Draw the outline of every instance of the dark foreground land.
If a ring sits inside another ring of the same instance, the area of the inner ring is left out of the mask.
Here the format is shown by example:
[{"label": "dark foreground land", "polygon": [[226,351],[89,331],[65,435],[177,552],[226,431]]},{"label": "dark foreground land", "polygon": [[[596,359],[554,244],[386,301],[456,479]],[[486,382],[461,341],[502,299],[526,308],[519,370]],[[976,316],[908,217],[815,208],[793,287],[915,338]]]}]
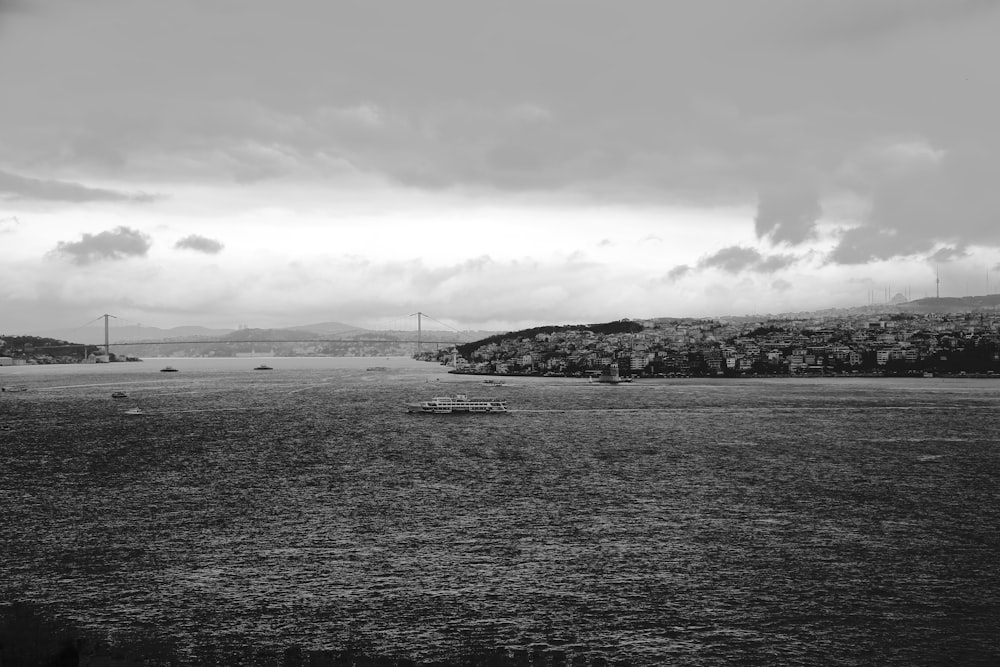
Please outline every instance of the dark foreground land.
[{"label": "dark foreground land", "polygon": [[[402,401],[453,392],[483,393],[482,381],[411,369],[184,373],[160,376],[153,367],[146,373],[25,377],[29,390],[0,398],[0,605],[4,664],[486,665],[721,664],[869,665],[997,664],[1000,597],[1000,387],[968,380],[659,380],[615,386],[524,377],[487,392],[506,395],[515,411],[510,415],[448,418],[403,413]],[[111,391],[125,388],[129,399],[110,399]],[[145,415],[124,415],[134,405]]]}]

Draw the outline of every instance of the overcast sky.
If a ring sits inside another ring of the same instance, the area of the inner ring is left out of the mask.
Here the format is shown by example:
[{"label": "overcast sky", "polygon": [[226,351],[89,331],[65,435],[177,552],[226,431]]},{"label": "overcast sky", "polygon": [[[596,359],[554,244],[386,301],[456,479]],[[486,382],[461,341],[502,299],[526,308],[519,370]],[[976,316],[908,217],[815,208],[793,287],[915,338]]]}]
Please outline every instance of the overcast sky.
[{"label": "overcast sky", "polygon": [[1000,6],[996,0],[625,0],[392,0],[0,0],[0,334],[79,325],[105,312],[149,326],[274,327],[334,320],[368,327],[401,323],[417,309],[460,329],[498,329],[642,317],[734,315],[861,305],[900,292],[933,297],[939,270],[942,297],[1000,291],[1000,39]]}]

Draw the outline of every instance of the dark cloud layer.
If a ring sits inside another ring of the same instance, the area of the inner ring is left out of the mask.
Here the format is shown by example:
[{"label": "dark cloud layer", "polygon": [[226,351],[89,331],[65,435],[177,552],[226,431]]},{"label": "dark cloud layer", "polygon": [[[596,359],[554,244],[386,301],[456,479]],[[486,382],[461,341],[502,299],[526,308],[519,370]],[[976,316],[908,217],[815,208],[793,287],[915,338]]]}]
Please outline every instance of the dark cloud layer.
[{"label": "dark cloud layer", "polygon": [[932,254],[927,258],[931,261],[936,262],[948,262],[953,261],[967,257],[969,254],[967,250],[963,247],[943,247]]},{"label": "dark cloud layer", "polygon": [[676,266],[669,270],[665,277],[666,280],[672,282],[680,279],[689,274],[692,270],[690,266],[685,264]]},{"label": "dark cloud layer", "polygon": [[816,224],[822,213],[818,195],[815,190],[803,189],[798,190],[789,189],[781,191],[760,192],[756,219],[755,227],[758,237],[766,237],[776,242],[794,245],[802,244],[815,236]]},{"label": "dark cloud layer", "polygon": [[[143,177],[253,182],[317,175],[331,180],[349,171],[417,188],[554,193],[607,200],[705,205],[758,204],[753,223],[759,238],[793,247],[812,242],[827,199],[861,199],[870,205],[829,258],[833,263],[851,264],[929,251],[944,242],[1000,246],[995,156],[1000,154],[1000,94],[995,84],[1000,4],[990,0],[841,0],[827,3],[784,0],[678,2],[637,0],[626,7],[604,2],[519,1],[489,4],[450,0],[404,3],[291,0],[283,5],[256,0],[235,3],[102,1],[98,13],[69,0],[36,0],[48,18],[46,52],[0,70],[11,97],[33,103],[0,108],[0,155],[11,164],[59,165],[116,179]],[[64,201],[145,200],[143,196],[0,174],[0,190],[14,196]],[[26,32],[23,41],[10,43],[11,54],[30,50],[38,36]]]},{"label": "dark cloud layer", "polygon": [[185,249],[192,250],[208,254],[217,254],[221,252],[225,245],[217,240],[194,234],[192,234],[177,241],[174,246],[175,249]]},{"label": "dark cloud layer", "polygon": [[781,254],[765,255],[753,248],[737,246],[730,246],[700,260],[698,264],[699,268],[717,268],[730,273],[738,273],[744,271],[755,271],[763,273],[772,273],[793,264],[796,260],[794,256]]},{"label": "dark cloud layer", "polygon": [[151,246],[150,238],[136,229],[120,226],[115,229],[94,234],[84,233],[80,241],[70,242],[59,242],[52,253],[56,255],[67,257],[76,264],[85,265],[104,260],[121,260],[130,257],[144,257]]},{"label": "dark cloud layer", "polygon": [[753,248],[741,246],[730,246],[721,249],[714,253],[700,259],[694,267],[687,264],[678,265],[669,270],[661,279],[665,282],[674,282],[690,275],[697,270],[712,269],[717,269],[734,274],[745,272],[753,272],[765,274],[771,274],[788,267],[798,261],[798,257],[788,254],[765,254]]},{"label": "dark cloud layer", "polygon": [[0,0],[0,28],[2,28],[2,23],[4,18],[4,14],[17,11],[21,11],[22,12],[27,10],[29,6],[27,0]]},{"label": "dark cloud layer", "polygon": [[144,194],[132,194],[97,188],[91,188],[77,183],[29,178],[6,172],[0,170],[0,198],[71,202],[78,203],[99,201],[148,202],[155,201],[155,196]]}]

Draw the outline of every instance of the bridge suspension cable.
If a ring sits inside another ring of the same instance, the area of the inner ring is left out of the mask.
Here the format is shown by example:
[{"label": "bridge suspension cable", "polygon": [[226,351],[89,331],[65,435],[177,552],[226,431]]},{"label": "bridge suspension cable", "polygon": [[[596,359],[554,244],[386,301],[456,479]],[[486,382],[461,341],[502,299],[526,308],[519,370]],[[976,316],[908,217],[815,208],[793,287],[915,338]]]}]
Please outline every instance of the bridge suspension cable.
[{"label": "bridge suspension cable", "polygon": [[411,313],[409,317],[416,316],[418,325],[417,332],[417,354],[419,355],[422,350],[422,319],[426,318],[451,330],[463,337],[467,339],[467,335],[463,332],[454,327],[432,317],[418,310],[416,313]]},{"label": "bridge suspension cable", "polygon": [[[356,333],[356,330],[329,332],[322,338],[312,338],[273,340],[269,341],[252,339],[242,340],[191,340],[111,342],[109,320],[113,319],[141,327],[140,323],[123,319],[118,316],[105,313],[71,330],[75,333],[103,319],[104,323],[104,353],[110,356],[110,347],[166,344],[254,343],[272,342],[277,343],[353,343],[357,342],[380,343],[416,343],[418,355],[424,342],[456,346],[460,342],[437,335],[425,340],[422,319],[426,318],[453,332],[468,341],[468,334],[444,322],[419,311],[410,315],[418,317],[417,336],[415,340],[407,338],[399,338],[387,335],[379,338],[367,338],[361,339],[341,337]],[[38,347],[53,348],[76,347],[76,344],[37,346]],[[403,321],[396,320],[401,326]]]}]

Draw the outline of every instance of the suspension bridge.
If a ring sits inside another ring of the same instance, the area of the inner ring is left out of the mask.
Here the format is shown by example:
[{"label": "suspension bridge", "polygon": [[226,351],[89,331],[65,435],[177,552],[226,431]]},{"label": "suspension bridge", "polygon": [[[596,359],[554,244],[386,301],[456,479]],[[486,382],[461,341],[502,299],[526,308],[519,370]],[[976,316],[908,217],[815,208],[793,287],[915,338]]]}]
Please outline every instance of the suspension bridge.
[{"label": "suspension bridge", "polygon": [[[105,354],[110,356],[112,349],[160,345],[203,345],[234,344],[266,345],[283,344],[415,344],[417,354],[423,351],[423,345],[446,346],[451,347],[476,340],[469,334],[419,311],[405,317],[410,318],[416,317],[417,328],[413,330],[399,329],[353,329],[323,334],[271,337],[242,337],[238,335],[241,331],[254,331],[244,327],[223,336],[179,337],[158,340],[154,339],[113,340],[111,320],[121,320],[118,316],[105,313],[78,327],[72,331],[81,332],[94,325],[103,321],[103,343],[38,345],[32,346],[34,350],[68,348],[103,348]],[[447,329],[424,329],[425,318]],[[275,329],[284,333],[300,331],[302,326],[295,329]],[[130,323],[138,327],[140,323]]]}]

